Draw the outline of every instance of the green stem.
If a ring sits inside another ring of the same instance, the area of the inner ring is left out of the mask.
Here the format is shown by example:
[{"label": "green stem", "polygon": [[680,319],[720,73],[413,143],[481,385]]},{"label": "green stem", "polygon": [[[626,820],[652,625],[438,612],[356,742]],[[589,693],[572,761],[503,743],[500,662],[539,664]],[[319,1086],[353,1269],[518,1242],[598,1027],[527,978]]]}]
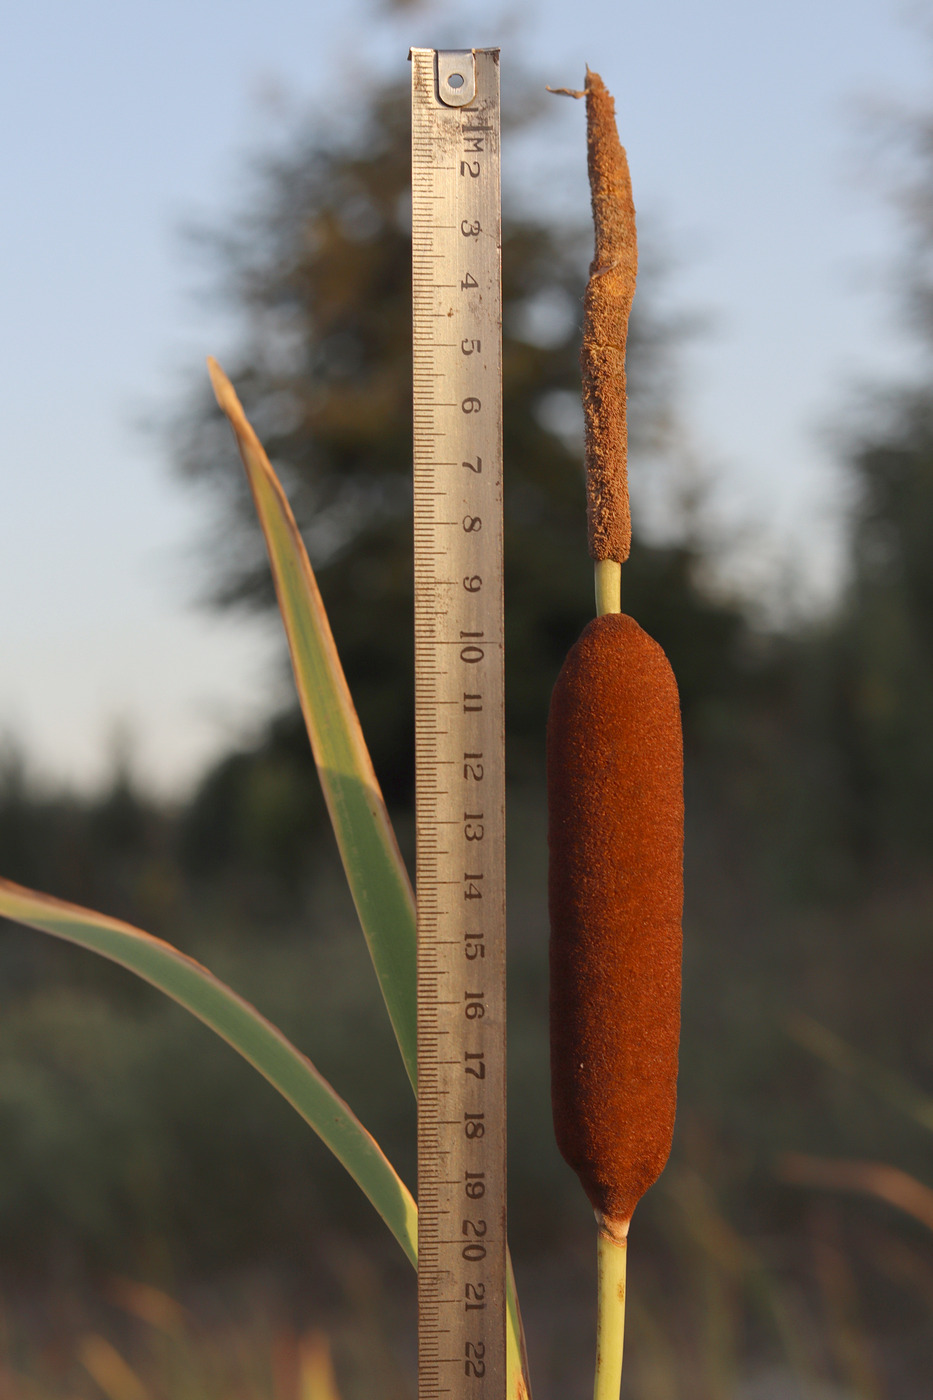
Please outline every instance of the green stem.
[{"label": "green stem", "polygon": [[619,1400],[622,1368],[626,1286],[627,1238],[614,1223],[599,1219],[597,1262],[598,1268],[597,1336],[594,1400]]},{"label": "green stem", "polygon": [[518,1300],[510,1252],[506,1251],[507,1268],[507,1400],[530,1400],[530,1380],[525,1335]]},{"label": "green stem", "polygon": [[617,560],[608,559],[595,562],[594,569],[597,616],[601,616],[610,613],[621,613],[621,565]]}]

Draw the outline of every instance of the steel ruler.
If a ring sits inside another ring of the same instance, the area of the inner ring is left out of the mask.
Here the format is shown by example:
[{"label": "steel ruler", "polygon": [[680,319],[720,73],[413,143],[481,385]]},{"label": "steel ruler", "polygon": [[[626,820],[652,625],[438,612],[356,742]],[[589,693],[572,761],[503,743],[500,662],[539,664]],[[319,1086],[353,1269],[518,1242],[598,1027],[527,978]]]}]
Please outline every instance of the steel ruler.
[{"label": "steel ruler", "polygon": [[412,61],[414,472],[418,973],[419,1400],[441,1396],[464,1400],[505,1400],[505,839],[499,111],[498,50],[413,50]]}]

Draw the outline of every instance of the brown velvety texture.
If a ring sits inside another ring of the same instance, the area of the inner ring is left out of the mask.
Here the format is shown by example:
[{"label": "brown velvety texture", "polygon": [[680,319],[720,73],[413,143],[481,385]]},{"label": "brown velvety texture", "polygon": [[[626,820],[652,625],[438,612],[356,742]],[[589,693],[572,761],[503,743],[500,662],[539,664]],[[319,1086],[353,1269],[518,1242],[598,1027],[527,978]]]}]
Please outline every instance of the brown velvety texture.
[{"label": "brown velvety texture", "polygon": [[592,620],[568,655],[552,694],[547,741],[548,785],[552,1106],[558,1147],[577,1173],[593,1206],[612,1222],[628,1222],[638,1200],[659,1176],[669,1156],[674,1122],[680,1017],[683,878],[683,769],[681,720],[676,682],[663,650],[628,615],[608,614]]},{"label": "brown velvety texture", "polygon": [[627,478],[627,436],[625,356],[629,317],[635,290],[637,267],[637,245],[634,206],[627,158],[616,131],[614,102],[598,74],[587,70],[586,92],[588,165],[595,236],[595,250],[584,301],[583,341],[581,355],[585,423],[589,548],[592,559],[625,561],[630,553],[631,529]]}]

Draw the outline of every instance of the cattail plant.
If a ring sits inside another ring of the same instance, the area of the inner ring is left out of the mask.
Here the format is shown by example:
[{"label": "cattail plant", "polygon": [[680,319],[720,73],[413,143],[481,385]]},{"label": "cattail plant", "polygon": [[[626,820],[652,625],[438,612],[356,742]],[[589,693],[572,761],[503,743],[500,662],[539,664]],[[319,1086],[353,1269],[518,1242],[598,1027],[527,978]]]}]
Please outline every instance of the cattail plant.
[{"label": "cattail plant", "polygon": [[[596,1400],[616,1400],[621,1364],[626,1239],[633,1208],[667,1161],[673,1124],[679,1020],[682,833],[682,753],[676,685],[662,650],[620,608],[620,566],[629,553],[630,528],[626,480],[625,343],[638,259],[627,161],[615,131],[612,100],[597,75],[589,73],[586,91],[596,253],[586,297],[583,356],[590,550],[596,565],[597,614],[568,656],[554,691],[548,730],[553,1103],[559,1145],[598,1213],[600,1291]],[[416,1050],[415,911],[412,890],[356,715],[316,581],[288,501],[229,380],[213,361],[209,369],[219,405],[233,428],[266,544],[304,717],[349,885],[404,1063],[414,1085]],[[363,1124],[302,1052],[238,993],[174,946],[119,920],[0,879],[0,915],[107,957],[163,991],[225,1039],[277,1089],[334,1153],[379,1213],[412,1264],[417,1264],[417,1207],[407,1187]],[[520,1315],[509,1268],[507,1400],[526,1400],[528,1389]]]},{"label": "cattail plant", "polygon": [[570,651],[553,690],[547,734],[552,1100],[557,1146],[577,1174],[596,1213],[598,1232],[598,1308],[595,1400],[617,1400],[621,1376],[628,1229],[635,1205],[661,1173],[670,1152],[675,1110],[680,1013],[683,819],[682,739],[677,685],[664,652],[621,608],[621,566],[629,554],[631,533],[627,483],[625,346],[637,268],[635,220],[627,158],[616,131],[613,100],[597,73],[587,72],[586,92],[589,172],[595,233],[595,252],[585,299],[582,356],[589,546],[595,565],[597,614]]}]

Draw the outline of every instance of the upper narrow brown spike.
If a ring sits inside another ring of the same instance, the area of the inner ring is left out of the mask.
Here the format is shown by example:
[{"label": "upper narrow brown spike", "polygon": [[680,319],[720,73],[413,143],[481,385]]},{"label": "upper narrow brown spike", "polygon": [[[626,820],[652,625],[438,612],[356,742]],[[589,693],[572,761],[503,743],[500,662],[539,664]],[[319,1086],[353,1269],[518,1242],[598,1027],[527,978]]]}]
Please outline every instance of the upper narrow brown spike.
[{"label": "upper narrow brown spike", "polygon": [[584,300],[583,344],[581,354],[585,427],[589,552],[594,560],[626,561],[630,551],[631,529],[627,476],[627,437],[625,356],[629,316],[635,289],[637,269],[637,245],[635,215],[627,157],[617,135],[614,101],[598,74],[587,70],[586,90],[588,165],[596,246]]}]

